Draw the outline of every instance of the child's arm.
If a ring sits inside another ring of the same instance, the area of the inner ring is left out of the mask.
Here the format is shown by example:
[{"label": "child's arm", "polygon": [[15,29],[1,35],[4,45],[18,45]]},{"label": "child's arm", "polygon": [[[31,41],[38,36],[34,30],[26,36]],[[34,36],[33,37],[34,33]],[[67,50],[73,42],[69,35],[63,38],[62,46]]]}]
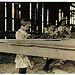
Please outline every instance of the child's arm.
[{"label": "child's arm", "polygon": [[26,34],[25,40],[26,39],[30,36],[32,35],[30,34]]},{"label": "child's arm", "polygon": [[53,34],[50,35],[55,35],[58,31],[57,29],[56,32],[55,30]]}]

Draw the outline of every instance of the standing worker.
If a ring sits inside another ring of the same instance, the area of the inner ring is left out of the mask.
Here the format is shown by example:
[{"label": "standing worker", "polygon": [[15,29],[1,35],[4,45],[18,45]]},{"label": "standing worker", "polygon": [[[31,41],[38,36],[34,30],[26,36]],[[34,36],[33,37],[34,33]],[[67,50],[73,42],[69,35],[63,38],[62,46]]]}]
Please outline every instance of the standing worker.
[{"label": "standing worker", "polygon": [[[28,66],[31,66],[29,67],[33,68],[28,57],[28,56],[20,54],[17,54],[17,55],[15,59],[16,64],[15,67],[18,68],[19,68],[19,73],[21,74],[25,74]],[[29,29],[31,22],[29,21],[25,21],[23,18],[20,23],[21,23],[21,27],[16,33],[16,39],[22,40],[20,39],[26,39],[32,35],[30,33],[29,35],[26,31]]]}]

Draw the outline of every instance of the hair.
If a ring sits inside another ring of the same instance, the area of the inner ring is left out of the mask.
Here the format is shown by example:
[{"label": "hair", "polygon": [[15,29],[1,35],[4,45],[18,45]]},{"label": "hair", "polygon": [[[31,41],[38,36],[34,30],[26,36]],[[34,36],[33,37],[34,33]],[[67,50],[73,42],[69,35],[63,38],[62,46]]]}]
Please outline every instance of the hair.
[{"label": "hair", "polygon": [[60,21],[60,25],[63,21],[67,21],[64,19]]},{"label": "hair", "polygon": [[52,24],[53,25],[49,24],[48,23],[47,27],[55,26],[56,28],[56,26]]},{"label": "hair", "polygon": [[31,19],[27,18],[29,19],[24,18],[21,20],[26,21],[30,21],[31,23]]},{"label": "hair", "polygon": [[28,23],[26,22],[31,22],[31,20],[23,18],[20,22],[20,24],[24,25],[23,24],[23,22]]}]

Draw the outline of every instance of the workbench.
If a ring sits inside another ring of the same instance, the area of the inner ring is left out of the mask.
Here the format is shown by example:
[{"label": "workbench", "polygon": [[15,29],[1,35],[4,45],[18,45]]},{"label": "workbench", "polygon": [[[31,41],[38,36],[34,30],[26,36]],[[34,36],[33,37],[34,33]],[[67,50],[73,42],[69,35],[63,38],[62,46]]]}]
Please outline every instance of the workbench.
[{"label": "workbench", "polygon": [[0,52],[8,53],[17,54],[23,54],[29,56],[45,57],[53,58],[57,59],[70,60],[75,60],[75,39],[27,39],[23,40],[11,39],[0,39]]}]

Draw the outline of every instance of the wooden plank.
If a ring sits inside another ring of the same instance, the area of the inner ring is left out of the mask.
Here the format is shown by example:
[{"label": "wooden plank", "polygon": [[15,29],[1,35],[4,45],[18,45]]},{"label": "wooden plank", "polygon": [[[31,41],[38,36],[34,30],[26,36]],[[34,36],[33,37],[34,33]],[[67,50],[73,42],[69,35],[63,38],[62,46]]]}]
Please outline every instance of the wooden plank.
[{"label": "wooden plank", "polygon": [[74,43],[75,39],[69,39],[65,40],[64,38],[64,40],[58,39],[31,39],[21,40],[13,39],[9,39],[5,40],[1,39],[0,42],[4,42],[14,44],[12,43],[17,44],[21,44],[22,45],[27,44],[40,46],[53,47],[58,48],[71,49],[75,50],[75,41]]},{"label": "wooden plank", "polygon": [[68,60],[75,60],[75,51],[64,50],[56,49],[48,48],[34,47],[30,47],[22,46],[12,45],[5,43],[0,43],[0,52],[9,53],[18,54],[22,54],[30,56],[34,56],[43,57],[47,57],[59,59]]},{"label": "wooden plank", "polygon": [[62,39],[57,40],[59,39],[52,39],[54,40],[50,39],[30,39],[22,40],[12,39],[8,39],[4,40],[6,39],[1,39],[0,42],[0,52],[10,53],[17,54],[22,54],[30,56],[46,57],[47,57],[59,59],[70,60],[75,60],[75,41],[74,43],[75,39],[61,40]]},{"label": "wooden plank", "polygon": [[[0,42],[0,52],[11,53],[18,54],[22,54],[30,56],[36,56],[43,57],[47,57],[59,59],[70,60],[75,60],[75,41],[74,43],[75,39],[69,39],[67,40],[63,39],[65,40],[57,39],[52,39],[54,40],[50,39],[30,39],[22,40],[12,39],[8,39],[4,40],[6,39],[1,39]],[[56,45],[57,48],[55,48]],[[51,47],[52,46],[54,47]],[[69,48],[71,49],[68,49]]]}]

